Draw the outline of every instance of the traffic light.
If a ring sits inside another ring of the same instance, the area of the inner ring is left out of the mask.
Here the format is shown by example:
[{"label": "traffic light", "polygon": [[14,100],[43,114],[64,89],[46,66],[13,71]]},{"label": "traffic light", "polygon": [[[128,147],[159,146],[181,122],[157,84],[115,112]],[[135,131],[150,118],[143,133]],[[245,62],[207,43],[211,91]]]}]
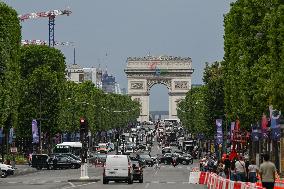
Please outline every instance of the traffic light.
[{"label": "traffic light", "polygon": [[125,135],[122,135],[122,140],[125,141]]},{"label": "traffic light", "polygon": [[87,132],[87,122],[85,118],[80,118],[80,131],[83,132]]}]

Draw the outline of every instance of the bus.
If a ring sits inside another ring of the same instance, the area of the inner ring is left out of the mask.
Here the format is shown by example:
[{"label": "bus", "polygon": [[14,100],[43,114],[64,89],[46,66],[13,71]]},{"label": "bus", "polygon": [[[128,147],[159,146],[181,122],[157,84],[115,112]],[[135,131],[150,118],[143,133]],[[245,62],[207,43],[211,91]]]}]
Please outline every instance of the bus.
[{"label": "bus", "polygon": [[82,143],[80,142],[62,142],[64,143],[57,144],[53,150],[53,153],[58,154],[58,153],[62,154],[65,153],[69,153],[73,154],[77,156],[80,156],[80,154],[82,147]]}]

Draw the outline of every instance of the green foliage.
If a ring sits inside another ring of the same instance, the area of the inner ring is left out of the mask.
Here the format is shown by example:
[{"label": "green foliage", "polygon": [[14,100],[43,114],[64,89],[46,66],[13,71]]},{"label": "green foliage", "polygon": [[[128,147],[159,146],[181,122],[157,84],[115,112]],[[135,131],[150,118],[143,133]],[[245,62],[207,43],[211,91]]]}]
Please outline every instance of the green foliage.
[{"label": "green foliage", "polygon": [[210,67],[208,63],[207,62],[203,75],[203,80],[206,86],[207,90],[205,90],[205,103],[208,110],[208,113],[206,117],[208,126],[215,128],[215,120],[218,119],[223,119],[225,118],[224,105],[224,89],[223,91],[224,86],[222,70],[221,65],[219,62],[214,62]]},{"label": "green foliage", "polygon": [[243,128],[249,128],[251,123],[254,123],[260,120],[262,113],[267,111],[269,105],[272,104],[278,107],[282,108],[280,100],[283,95],[281,88],[283,85],[280,79],[283,72],[279,64],[282,65],[281,58],[281,43],[283,43],[279,37],[281,29],[280,21],[283,16],[279,7],[283,1],[277,0],[239,0],[232,4],[230,12],[225,17],[225,33],[224,40],[225,49],[224,62],[222,62],[222,66],[224,78],[225,109],[230,119],[234,119],[239,118]]},{"label": "green foliage", "polygon": [[32,119],[42,119],[41,124],[42,131],[51,134],[51,135],[59,131],[59,124],[58,115],[60,111],[60,106],[63,92],[63,88],[65,81],[65,57],[59,50],[45,46],[40,46],[32,45],[28,46],[22,47],[21,52],[21,57],[20,61],[22,66],[21,68],[22,84],[22,99],[19,111],[21,119],[20,122],[19,133],[23,136],[30,136],[31,132],[31,123]]},{"label": "green foliage", "polygon": [[177,112],[180,119],[182,123],[187,129],[190,133],[195,134],[203,133],[207,136],[212,136],[213,133],[211,132],[214,127],[210,127],[207,123],[207,119],[206,119],[208,111],[205,102],[207,86],[202,86],[198,87],[197,87],[193,88],[187,93],[186,98],[178,103],[178,107]]},{"label": "green foliage", "polygon": [[106,94],[101,90],[95,87],[94,84],[89,81],[87,81],[81,84],[77,84],[73,82],[66,82],[64,95],[64,99],[62,105],[60,116],[61,124],[61,132],[69,132],[78,131],[79,127],[79,117],[85,117],[88,121],[90,130],[94,132],[97,131],[106,130],[121,127],[125,127],[131,121],[135,120],[139,115],[140,108],[140,104],[136,101],[132,101],[130,97],[125,95],[111,94]]},{"label": "green foliage", "polygon": [[19,88],[20,84],[19,71],[19,52],[21,36],[20,26],[19,21],[17,17],[17,12],[2,2],[0,2],[0,127],[9,123],[13,124],[11,125],[17,128],[18,116],[18,112],[17,112],[19,104]]}]

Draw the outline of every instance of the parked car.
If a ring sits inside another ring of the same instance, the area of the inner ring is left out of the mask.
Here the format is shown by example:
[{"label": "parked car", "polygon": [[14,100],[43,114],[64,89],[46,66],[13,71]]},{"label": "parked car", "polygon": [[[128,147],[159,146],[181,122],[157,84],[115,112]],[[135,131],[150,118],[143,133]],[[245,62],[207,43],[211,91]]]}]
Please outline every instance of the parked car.
[{"label": "parked car", "polygon": [[13,175],[15,170],[11,165],[8,165],[0,163],[1,178],[5,178],[9,175]]},{"label": "parked car", "polygon": [[110,180],[111,181],[125,181],[129,183],[127,184],[132,184],[133,182],[133,171],[130,159],[129,158],[127,155],[107,155],[106,161],[103,172],[103,184],[108,184]]},{"label": "parked car", "polygon": [[138,183],[143,183],[143,168],[141,164],[140,165],[139,161],[132,161],[133,173],[133,180],[137,180],[140,182]]}]

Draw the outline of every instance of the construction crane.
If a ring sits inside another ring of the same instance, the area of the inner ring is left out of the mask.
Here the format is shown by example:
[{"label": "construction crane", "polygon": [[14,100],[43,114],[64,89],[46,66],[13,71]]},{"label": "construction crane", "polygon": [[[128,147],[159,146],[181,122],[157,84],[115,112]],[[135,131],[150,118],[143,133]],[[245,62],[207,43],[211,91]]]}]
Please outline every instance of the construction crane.
[{"label": "construction crane", "polygon": [[49,19],[49,40],[48,42],[49,46],[54,46],[55,44],[54,33],[55,29],[55,17],[59,15],[65,15],[69,16],[72,12],[68,8],[64,10],[55,10],[43,12],[31,13],[26,14],[22,15],[20,15],[17,17],[21,20],[19,21],[24,21],[28,19],[34,19],[44,17],[48,17]]}]

